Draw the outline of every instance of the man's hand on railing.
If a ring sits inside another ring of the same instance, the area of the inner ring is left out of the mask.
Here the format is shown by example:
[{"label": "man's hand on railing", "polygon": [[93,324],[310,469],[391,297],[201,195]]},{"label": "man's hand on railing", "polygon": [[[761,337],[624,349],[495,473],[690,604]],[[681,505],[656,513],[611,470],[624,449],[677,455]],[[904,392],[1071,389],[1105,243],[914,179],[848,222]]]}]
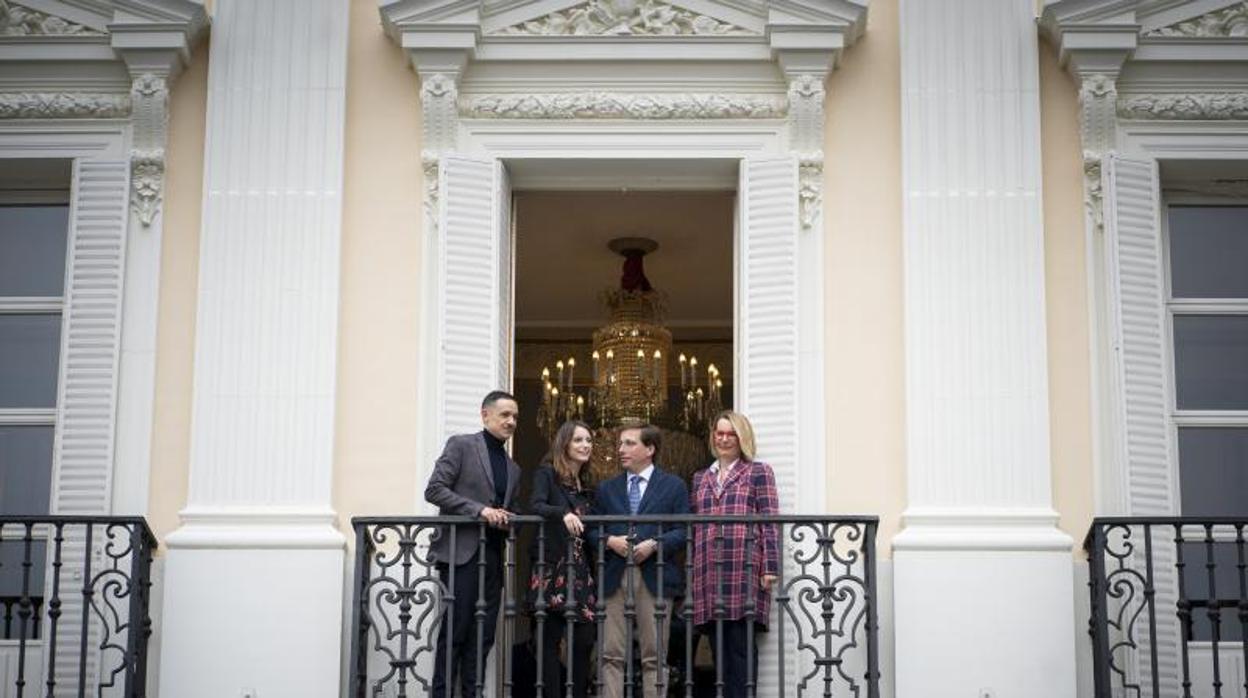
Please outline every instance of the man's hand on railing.
[{"label": "man's hand on railing", "polygon": [[658,546],[657,540],[652,539],[648,539],[635,545],[633,549],[633,556],[635,563],[639,565],[653,555]]},{"label": "man's hand on railing", "polygon": [[508,526],[508,520],[511,513],[502,508],[484,507],[478,516],[485,521],[489,525],[496,528],[503,529]]},{"label": "man's hand on railing", "polygon": [[608,537],[607,542],[607,547],[620,556],[627,558],[629,555],[629,542],[626,536],[617,535]]}]

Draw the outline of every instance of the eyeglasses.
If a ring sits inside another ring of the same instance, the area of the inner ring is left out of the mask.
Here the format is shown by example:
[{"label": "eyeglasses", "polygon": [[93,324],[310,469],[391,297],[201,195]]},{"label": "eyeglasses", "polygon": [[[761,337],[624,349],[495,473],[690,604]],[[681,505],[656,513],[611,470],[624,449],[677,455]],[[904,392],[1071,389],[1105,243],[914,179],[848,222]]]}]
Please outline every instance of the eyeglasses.
[{"label": "eyeglasses", "polygon": [[714,435],[716,439],[729,439],[734,440],[738,438],[738,435],[733,431],[715,431]]}]

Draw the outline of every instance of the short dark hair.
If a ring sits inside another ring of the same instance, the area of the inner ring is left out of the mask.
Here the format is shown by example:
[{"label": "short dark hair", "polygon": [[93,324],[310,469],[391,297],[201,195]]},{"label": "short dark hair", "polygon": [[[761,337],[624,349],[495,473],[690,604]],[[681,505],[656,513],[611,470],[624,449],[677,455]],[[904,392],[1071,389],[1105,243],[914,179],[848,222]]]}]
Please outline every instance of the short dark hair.
[{"label": "short dark hair", "polygon": [[654,451],[652,458],[657,460],[662,441],[662,431],[657,427],[648,423],[640,423],[636,424],[627,424],[620,428],[620,432],[631,430],[638,430],[640,440],[643,446],[652,447]]},{"label": "short dark hair", "polygon": [[486,395],[482,402],[481,408],[484,409],[491,406],[500,400],[505,399],[510,400],[513,402],[518,402],[512,394],[502,390],[493,390]]}]

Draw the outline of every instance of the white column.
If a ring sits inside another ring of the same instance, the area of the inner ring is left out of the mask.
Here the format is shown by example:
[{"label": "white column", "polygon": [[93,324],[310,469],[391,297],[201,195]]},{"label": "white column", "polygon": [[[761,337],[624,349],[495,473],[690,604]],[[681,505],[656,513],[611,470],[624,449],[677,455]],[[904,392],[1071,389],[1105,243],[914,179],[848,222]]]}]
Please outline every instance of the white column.
[{"label": "white column", "polygon": [[903,0],[901,4],[908,506],[902,532],[894,539],[897,696],[998,696],[1050,698],[1074,695],[1075,655],[1071,538],[1058,530],[1051,499],[1037,33],[1031,0]]},{"label": "white column", "polygon": [[216,0],[211,42],[188,505],[181,514],[183,526],[168,537],[160,695],[197,698],[246,695],[261,698],[333,696],[339,693],[345,539],[335,528],[331,505],[348,7],[345,0]]}]

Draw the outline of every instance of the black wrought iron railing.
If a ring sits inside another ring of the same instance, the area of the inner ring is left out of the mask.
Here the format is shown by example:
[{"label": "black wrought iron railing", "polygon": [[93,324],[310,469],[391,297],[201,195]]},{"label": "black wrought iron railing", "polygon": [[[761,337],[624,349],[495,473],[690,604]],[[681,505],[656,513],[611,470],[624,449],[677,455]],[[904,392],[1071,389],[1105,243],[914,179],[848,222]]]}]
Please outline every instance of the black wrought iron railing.
[{"label": "black wrought iron railing", "polygon": [[1248,544],[1245,539],[1247,518],[1137,517],[1095,518],[1083,545],[1089,559],[1091,606],[1090,632],[1093,644],[1095,694],[1099,698],[1124,696],[1144,698],[1207,696],[1230,698],[1248,696]]},{"label": "black wrought iron railing", "polygon": [[144,519],[135,517],[36,516],[0,516],[0,598],[3,602],[4,634],[0,644],[0,664],[6,677],[0,696],[119,695],[134,697],[146,695],[147,647],[151,629],[149,610],[152,558],[158,543]]},{"label": "black wrought iron railing", "polygon": [[[590,692],[601,697],[605,691],[603,644],[610,613],[604,592],[606,558],[613,554],[605,543],[608,526],[627,527],[630,542],[637,526],[657,525],[659,536],[672,531],[684,532],[683,550],[656,549],[653,562],[660,589],[668,577],[679,582],[672,597],[655,604],[655,616],[670,613],[670,631],[659,639],[659,694],[689,698],[725,695],[725,661],[711,662],[710,656],[724,657],[723,647],[703,647],[724,636],[707,628],[723,630],[727,596],[744,596],[746,625],[770,621],[767,633],[746,634],[746,643],[758,642],[759,666],[745,668],[746,696],[879,696],[876,572],[877,517],[845,516],[701,517],[700,516],[585,516],[588,543],[593,583],[597,589],[593,617]],[[489,531],[483,522],[461,517],[354,517],[355,557],[349,692],[354,697],[430,695],[441,623],[454,624],[453,580],[444,583],[428,551],[434,531],[446,525],[453,559],[462,544],[484,552]],[[525,569],[533,545],[540,549],[534,566],[545,572],[547,528],[562,524],[531,516],[514,516],[506,534],[501,611],[497,620],[486,616],[483,602],[473,609],[474,637],[483,636],[485,623],[498,622],[498,639],[491,654],[492,670],[479,676],[475,693],[491,683],[499,696],[538,696],[554,681],[561,697],[575,695],[568,650],[575,642],[571,621],[565,624],[567,635],[558,652],[562,665],[557,676],[545,675],[541,627],[555,613],[575,614],[571,603],[552,613],[540,587],[534,600]],[[762,618],[757,594],[765,563],[756,542],[769,531],[774,531],[779,564],[770,593],[768,618]],[[635,652],[630,648],[621,694],[642,698],[641,672]],[[694,595],[709,593],[713,598],[700,600],[712,609],[710,623],[695,626]],[[626,614],[634,621],[639,613],[635,590],[621,586]],[[486,572],[483,564],[460,569],[469,571],[483,590]],[[726,530],[738,536],[734,557],[725,553]],[[568,537],[565,559],[571,560],[578,538]],[[627,648],[639,645],[630,621]],[[576,571],[570,562],[565,572],[571,589]],[[706,548],[694,556],[695,537]],[[469,651],[480,652],[480,642],[469,642]],[[636,565],[631,558],[623,557],[629,571]],[[706,585],[703,573],[718,580]]]}]

